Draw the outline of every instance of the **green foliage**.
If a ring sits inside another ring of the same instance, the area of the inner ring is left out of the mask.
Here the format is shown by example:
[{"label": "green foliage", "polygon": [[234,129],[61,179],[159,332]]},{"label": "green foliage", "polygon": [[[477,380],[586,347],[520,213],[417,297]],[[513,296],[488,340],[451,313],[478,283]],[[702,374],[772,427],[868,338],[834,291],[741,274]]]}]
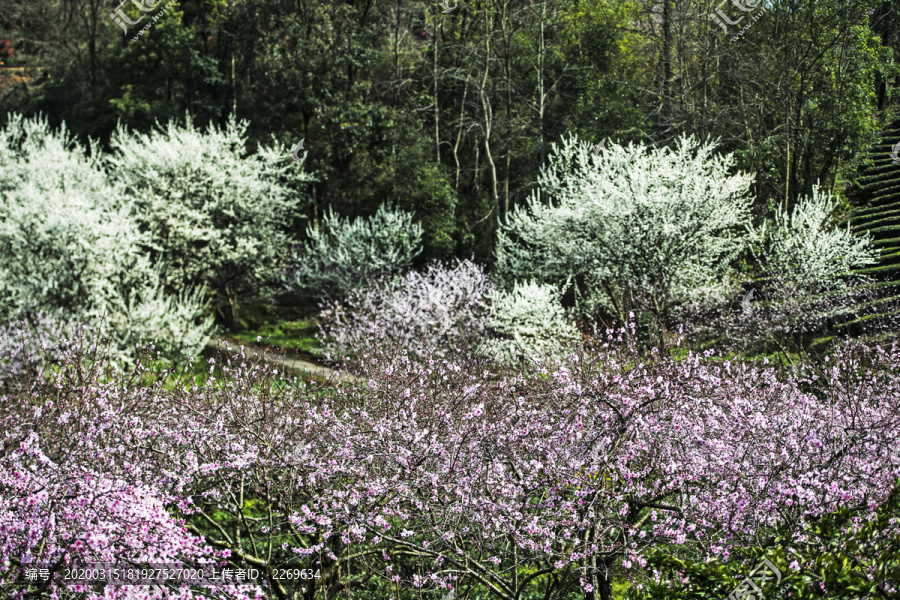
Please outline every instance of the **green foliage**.
[{"label": "green foliage", "polygon": [[422,226],[413,222],[414,214],[383,205],[369,218],[344,219],[332,210],[325,215],[322,225],[310,224],[307,231],[308,239],[295,258],[293,282],[288,284],[316,299],[343,300],[350,292],[360,289],[368,282],[381,277],[394,277],[409,269],[413,261],[421,252]]},{"label": "green foliage", "polygon": [[[197,34],[208,30],[203,23],[212,9],[210,0],[205,0],[185,6],[176,3],[137,40],[131,41],[148,19],[130,27],[128,35],[123,35],[121,29],[116,28],[117,35],[106,46],[108,78],[104,82],[104,95],[108,97],[109,110],[103,118],[102,127],[107,130],[114,129],[117,122],[123,122],[136,131],[149,131],[156,122],[166,122],[180,118],[188,108],[197,122],[223,122],[231,107],[228,102],[208,102],[208,97],[233,98],[232,83],[214,53],[217,40],[210,34],[203,36]],[[139,13],[131,2],[124,7],[128,13]],[[166,6],[170,0],[161,0],[159,8]],[[133,21],[139,14],[131,14]]]},{"label": "green foliage", "polygon": [[634,27],[635,20],[639,18],[638,3],[628,0],[593,0],[588,2],[560,3],[559,23],[553,38],[555,51],[548,57],[553,75],[560,78],[563,88],[559,98],[567,127],[554,127],[554,138],[572,130],[583,139],[598,139],[612,135],[622,135],[633,140],[628,125],[641,123],[647,111],[652,109],[649,99],[639,91],[650,84],[649,75],[640,64],[641,56],[646,56],[649,49],[641,32]]},{"label": "green foliage", "polygon": [[401,152],[393,166],[393,179],[392,192],[398,200],[398,206],[415,214],[423,229],[423,247],[422,260],[447,260],[454,256],[456,248],[455,236],[456,232],[455,211],[457,200],[443,167],[425,156],[420,145]]},{"label": "green foliage", "polygon": [[632,586],[623,597],[627,600],[671,599],[676,600],[703,600],[714,597],[724,598],[766,558],[782,572],[782,580],[777,586],[773,580],[763,591],[765,598],[789,598],[801,600],[825,599],[890,598],[900,597],[900,488],[896,488],[886,502],[868,519],[863,513],[848,507],[813,518],[797,533],[784,528],[762,537],[760,546],[731,548],[731,560],[726,563],[700,560],[688,550],[673,548],[659,548],[651,555],[647,566],[648,572],[657,572],[660,576],[656,580],[642,581],[643,589]]}]

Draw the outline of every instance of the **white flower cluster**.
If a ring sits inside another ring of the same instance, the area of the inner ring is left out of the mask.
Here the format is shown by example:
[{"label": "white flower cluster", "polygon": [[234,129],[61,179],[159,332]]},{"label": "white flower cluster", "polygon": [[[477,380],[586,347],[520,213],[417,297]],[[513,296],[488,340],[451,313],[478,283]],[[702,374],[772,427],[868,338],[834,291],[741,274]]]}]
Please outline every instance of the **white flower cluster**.
[{"label": "white flower cluster", "polygon": [[734,157],[716,155],[714,144],[702,144],[692,137],[680,137],[674,149],[611,144],[594,154],[588,145],[573,136],[552,147],[548,165],[542,169],[538,179],[540,191],[533,194],[525,206],[511,213],[508,225],[501,231],[497,253],[499,271],[510,280],[535,279],[560,286],[574,285],[579,312],[590,317],[603,310],[626,322],[631,306],[640,301],[655,315],[665,315],[673,305],[683,302],[712,302],[724,300],[733,288],[733,260],[746,245],[750,214],[748,190],[753,176],[743,173],[729,174]]},{"label": "white flower cluster", "polygon": [[124,359],[137,343],[157,342],[157,346],[172,355],[185,356],[196,354],[205,342],[212,323],[201,317],[205,307],[199,288],[182,285],[165,290],[162,262],[152,260],[145,250],[153,242],[150,233],[142,230],[122,185],[109,180],[101,167],[96,143],[82,148],[63,127],[54,132],[45,119],[25,119],[20,115],[11,115],[8,124],[0,133],[0,314],[0,321],[12,323],[27,313],[62,310],[60,319],[91,324],[101,320],[115,332],[119,356]]},{"label": "white flower cluster", "polygon": [[132,133],[120,126],[111,139],[112,154],[105,161],[110,177],[120,185],[133,205],[132,216],[149,235],[145,250],[165,266],[165,281],[168,286],[201,285],[213,294],[226,322],[233,322],[238,298],[252,296],[277,279],[283,253],[290,241],[284,226],[295,213],[299,198],[289,183],[312,180],[288,160],[289,152],[281,145],[261,146],[255,154],[248,154],[246,148],[248,122],[236,122],[233,117],[223,129],[212,127],[200,132],[188,122],[183,126],[172,122],[149,134]]},{"label": "white flower cluster", "polygon": [[486,344],[484,351],[500,362],[508,364],[531,360],[558,357],[581,338],[576,327],[567,317],[560,301],[559,292],[556,286],[529,281],[524,283],[516,282],[511,292],[496,290],[492,298],[490,325],[493,336]]},{"label": "white flower cluster", "polygon": [[815,186],[811,197],[802,196],[790,213],[782,208],[775,213],[774,220],[764,224],[754,232],[763,245],[759,254],[760,262],[769,275],[782,279],[787,276],[797,288],[828,288],[841,287],[844,282],[842,277],[852,269],[875,263],[877,255],[872,247],[869,235],[857,236],[851,232],[849,222],[846,228],[834,227],[833,216],[838,206],[837,200],[819,186]]},{"label": "white flower cluster", "polygon": [[311,224],[307,230],[308,240],[295,258],[294,287],[316,298],[341,299],[378,278],[396,276],[409,269],[414,259],[421,253],[423,230],[421,224],[413,222],[414,214],[381,204],[373,216],[344,219],[330,210],[325,215],[321,226]]},{"label": "white flower cluster", "polygon": [[353,293],[342,303],[332,302],[322,312],[321,336],[329,353],[342,356],[379,346],[389,349],[402,349],[421,359],[469,352],[491,357],[506,363],[558,355],[579,337],[574,325],[567,320],[556,289],[550,285],[530,282],[516,285],[511,292],[495,289],[481,267],[465,259],[451,268],[433,264],[424,273],[410,272],[398,279],[382,281]]}]

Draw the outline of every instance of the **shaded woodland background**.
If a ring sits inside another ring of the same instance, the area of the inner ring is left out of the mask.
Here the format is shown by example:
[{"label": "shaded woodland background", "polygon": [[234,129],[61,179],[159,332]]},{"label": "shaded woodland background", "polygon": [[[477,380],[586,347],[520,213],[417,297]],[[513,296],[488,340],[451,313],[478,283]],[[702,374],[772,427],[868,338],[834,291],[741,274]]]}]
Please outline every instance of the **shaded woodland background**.
[{"label": "shaded woodland background", "polygon": [[[251,122],[251,141],[268,142],[272,136],[291,146],[304,137],[309,155],[304,169],[316,177],[291,225],[298,237],[330,207],[344,216],[371,215],[383,201],[414,211],[425,229],[425,250],[419,261],[467,256],[490,266],[499,223],[531,193],[550,145],[569,131],[595,143],[605,139],[667,145],[683,132],[721,139],[721,151],[736,153],[739,169],[756,172],[754,213],[762,216],[778,205],[788,208],[818,182],[841,198],[850,190],[863,156],[897,112],[898,4],[890,1],[774,1],[741,39],[731,41],[738,27],[725,32],[708,16],[720,5],[692,0],[645,1],[497,0],[462,2],[446,15],[439,3],[403,1],[205,0],[179,2],[137,41],[130,41],[141,25],[126,36],[108,15],[116,6],[101,0],[13,0],[0,9],[0,37],[10,40],[0,78],[0,120],[10,111],[48,115],[53,125],[63,121],[77,134],[107,141],[119,121],[139,131],[187,114],[197,125],[224,124],[232,113]],[[742,13],[727,3],[721,7],[734,20]]]}]

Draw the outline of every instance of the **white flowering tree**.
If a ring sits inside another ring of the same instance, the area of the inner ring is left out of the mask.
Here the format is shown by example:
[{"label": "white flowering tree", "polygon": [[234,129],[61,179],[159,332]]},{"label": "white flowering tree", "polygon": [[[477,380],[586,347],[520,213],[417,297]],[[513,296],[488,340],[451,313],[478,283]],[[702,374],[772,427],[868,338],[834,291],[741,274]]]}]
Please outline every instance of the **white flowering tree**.
[{"label": "white flowering tree", "polygon": [[698,339],[718,339],[730,349],[744,351],[763,348],[770,350],[796,351],[813,341],[864,333],[879,334],[897,329],[896,287],[889,284],[873,284],[871,278],[857,274],[850,276],[851,270],[874,263],[877,256],[868,234],[857,236],[847,227],[838,227],[834,218],[839,202],[822,188],[814,186],[811,195],[801,197],[790,211],[781,208],[754,230],[755,243],[753,249],[762,277],[748,283],[739,311],[731,304],[701,315],[686,314],[684,320]]},{"label": "white flowering tree", "polygon": [[429,265],[425,272],[411,271],[396,279],[386,278],[352,292],[341,302],[333,301],[326,303],[320,315],[320,336],[329,356],[342,357],[378,346],[387,349],[405,350],[415,356],[426,359],[465,351],[480,343],[486,335],[493,287],[483,267],[465,259],[450,268],[436,263]]},{"label": "white flowering tree", "polygon": [[672,149],[612,144],[594,154],[589,145],[571,136],[552,146],[548,164],[541,169],[538,180],[540,193],[534,193],[525,205],[511,213],[508,224],[501,229],[497,254],[498,270],[508,281],[534,278],[563,287],[573,285],[579,313],[591,316],[603,311],[625,323],[633,307],[641,308],[661,318],[679,303],[709,303],[723,300],[735,287],[732,263],[748,241],[750,199],[748,193],[752,175],[731,171],[733,156],[715,154],[715,143],[703,143],[692,137],[681,136]]},{"label": "white flowering tree", "polygon": [[130,215],[132,209],[119,187],[108,182],[98,163],[96,144],[91,144],[89,157],[63,127],[54,132],[45,119],[28,119],[11,114],[8,125],[0,133],[0,315],[0,320],[11,323],[24,315],[45,312],[57,314],[60,320],[94,324],[101,321],[114,332],[120,358],[129,356],[135,345],[156,341],[159,348],[174,356],[194,355],[206,341],[212,323],[202,317],[205,307],[198,290],[183,284],[167,291],[162,284],[161,265],[152,261],[142,249],[150,242]]},{"label": "white flowering tree", "polygon": [[489,325],[492,335],[485,345],[484,352],[502,363],[511,364],[540,359],[558,357],[568,348],[574,347],[580,336],[576,327],[567,317],[560,301],[559,291],[554,285],[529,282],[516,282],[511,291],[495,290],[492,295],[491,314]]},{"label": "white flowering tree", "polygon": [[834,215],[839,203],[830,193],[817,185],[813,187],[812,195],[801,197],[790,213],[783,208],[775,212],[773,220],[766,222],[754,232],[763,244],[757,255],[761,264],[769,275],[781,278],[788,277],[792,284],[800,288],[819,287],[831,288],[840,287],[846,282],[841,278],[854,268],[864,267],[877,261],[868,232],[862,236],[852,234],[849,222],[846,228],[835,226]]},{"label": "white flowering tree", "polygon": [[290,287],[315,298],[342,300],[349,294],[378,278],[398,276],[410,268],[414,259],[422,252],[423,227],[415,221],[413,213],[381,204],[373,216],[344,219],[330,210],[325,214],[322,225],[310,224],[307,230],[308,241],[297,251]]},{"label": "white flowering tree", "polygon": [[291,240],[286,230],[301,196],[290,186],[313,179],[289,160],[289,150],[277,143],[270,147],[260,146],[256,153],[248,153],[246,132],[249,125],[246,121],[236,122],[232,116],[225,128],[208,127],[204,132],[197,129],[188,121],[185,126],[172,122],[148,134],[131,133],[120,125],[110,141],[113,152],[105,161],[111,177],[122,186],[132,203],[132,215],[150,235],[144,249],[164,263],[166,285],[203,285],[215,300],[218,312],[227,324],[233,325],[237,319],[239,298],[255,296],[267,285],[277,280],[284,252]]},{"label": "white flowering tree", "polygon": [[481,265],[464,260],[451,267],[433,263],[423,272],[410,271],[400,278],[381,280],[351,293],[344,301],[327,303],[320,315],[320,337],[329,357],[346,357],[378,349],[382,351],[403,351],[424,360],[469,354],[492,358],[502,363],[513,364],[544,358],[560,356],[565,349],[572,347],[579,337],[577,329],[567,318],[560,302],[558,290],[552,284],[516,283],[511,293],[495,288]]}]

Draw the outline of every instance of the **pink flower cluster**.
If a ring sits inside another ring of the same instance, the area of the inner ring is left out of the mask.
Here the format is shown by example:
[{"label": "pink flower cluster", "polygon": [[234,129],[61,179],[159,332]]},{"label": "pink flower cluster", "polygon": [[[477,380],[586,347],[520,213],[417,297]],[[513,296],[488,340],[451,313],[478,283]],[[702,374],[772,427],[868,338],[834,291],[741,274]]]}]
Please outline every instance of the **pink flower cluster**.
[{"label": "pink flower cluster", "polygon": [[[231,554],[227,550],[214,551],[202,537],[188,532],[182,519],[174,515],[179,508],[190,514],[190,498],[186,493],[202,474],[216,471],[222,464],[203,464],[192,455],[192,448],[202,437],[204,443],[223,441],[222,432],[205,426],[208,421],[187,409],[177,410],[178,402],[161,401],[159,389],[128,386],[128,379],[102,383],[98,363],[91,367],[65,350],[69,363],[48,382],[36,382],[27,393],[0,396],[0,589],[4,598],[59,597],[75,593],[84,598],[262,598],[262,590],[252,585],[225,585],[204,590],[178,586],[153,590],[148,586],[94,587],[82,582],[62,581],[65,567],[105,564],[125,565],[182,564],[186,565],[221,564]],[[22,574],[29,567],[46,569],[50,578],[28,582]]]},{"label": "pink flower cluster", "polygon": [[[302,585],[352,588],[374,573],[391,584],[448,589],[463,574],[500,598],[514,598],[537,577],[562,590],[581,585],[583,590],[608,587],[612,565],[641,572],[645,550],[663,543],[686,544],[727,559],[729,544],[750,540],[762,527],[794,523],[846,504],[874,508],[887,496],[900,472],[890,457],[900,435],[899,349],[839,348],[830,362],[793,372],[690,354],[676,361],[663,351],[640,349],[611,335],[605,344],[532,372],[516,373],[462,359],[416,363],[402,356],[366,355],[359,358],[363,376],[332,389],[273,381],[272,373],[237,362],[218,382],[140,384],[124,375],[109,381],[73,366],[58,373],[55,397],[5,397],[0,412],[0,552],[10,559],[0,572],[6,575],[18,564],[129,558],[148,560],[240,560],[266,569],[288,559],[322,570],[324,579]],[[219,522],[227,514],[230,526],[209,527],[201,540],[195,521]],[[526,566],[537,574],[527,581],[515,573]],[[419,563],[417,572],[401,568],[409,556]],[[226,590],[251,596],[261,590]]]}]

